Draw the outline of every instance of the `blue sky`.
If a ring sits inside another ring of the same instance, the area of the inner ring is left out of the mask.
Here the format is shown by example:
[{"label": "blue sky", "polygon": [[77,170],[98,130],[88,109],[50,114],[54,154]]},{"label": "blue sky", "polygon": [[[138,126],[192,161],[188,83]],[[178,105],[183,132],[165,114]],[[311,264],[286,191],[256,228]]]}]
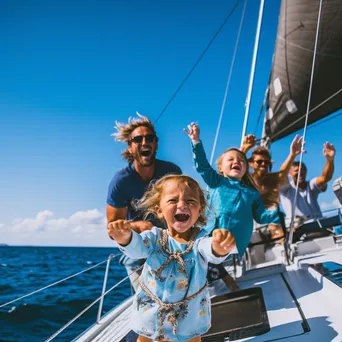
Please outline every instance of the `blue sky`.
[{"label": "blue sky", "polygon": [[[236,1],[193,1],[85,1],[5,1],[1,3],[0,20],[0,39],[3,43],[0,58],[0,152],[1,166],[0,189],[0,242],[18,245],[26,244],[43,245],[82,245],[109,246],[104,215],[107,187],[115,171],[126,165],[119,155],[125,145],[115,143],[111,135],[116,120],[124,122],[137,111],[155,120],[233,6]],[[243,5],[243,0],[185,85],[159,121],[156,128],[160,139],[158,157],[179,164],[184,172],[200,180],[193,167],[189,140],[182,130],[191,121],[197,121],[201,128],[201,135],[208,155],[210,155],[231,61]],[[259,1],[249,1],[243,27],[215,157],[228,147],[240,145],[240,141],[258,11]],[[247,132],[254,133],[260,106],[267,85],[275,40],[280,0],[266,1],[249,122]],[[321,174],[325,161],[321,152],[323,143],[328,140],[336,145],[337,152],[335,178],[342,174],[339,153],[342,149],[340,134],[342,116],[308,130],[305,161],[309,170],[309,178]],[[272,151],[276,171],[287,155],[293,135],[273,144]],[[335,198],[330,185],[328,191],[319,198],[324,207],[329,207]],[[257,132],[260,137],[260,125]]]}]

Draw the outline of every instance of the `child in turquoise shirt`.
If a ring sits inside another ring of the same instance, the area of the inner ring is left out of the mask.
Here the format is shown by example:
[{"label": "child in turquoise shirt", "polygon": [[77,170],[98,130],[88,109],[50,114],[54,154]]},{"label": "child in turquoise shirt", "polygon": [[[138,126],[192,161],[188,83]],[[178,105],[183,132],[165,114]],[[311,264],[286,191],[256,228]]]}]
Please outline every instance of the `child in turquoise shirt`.
[{"label": "child in turquoise shirt", "polygon": [[192,147],[196,169],[210,188],[210,203],[215,216],[214,228],[227,229],[232,233],[235,239],[239,255],[243,255],[251,239],[253,228],[253,219],[257,222],[261,224],[279,223],[280,220],[277,209],[273,210],[266,209],[260,198],[259,190],[257,190],[253,180],[248,171],[248,163],[245,154],[240,150],[233,148],[229,149],[222,153],[217,162],[218,173],[213,169],[207,160],[202,142],[200,140],[200,130],[197,124],[191,123],[189,130],[185,130],[192,142]]}]

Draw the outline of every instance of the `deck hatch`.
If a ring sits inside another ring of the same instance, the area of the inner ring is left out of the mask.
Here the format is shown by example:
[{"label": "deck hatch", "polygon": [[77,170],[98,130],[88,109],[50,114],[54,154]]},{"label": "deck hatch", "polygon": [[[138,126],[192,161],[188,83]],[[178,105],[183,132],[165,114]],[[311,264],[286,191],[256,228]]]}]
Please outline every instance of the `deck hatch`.
[{"label": "deck hatch", "polygon": [[223,341],[226,337],[231,341],[249,337],[266,333],[266,332],[270,331],[270,327],[261,287],[256,287],[218,296],[212,299],[212,326],[210,329],[201,339],[205,342],[210,342]]}]

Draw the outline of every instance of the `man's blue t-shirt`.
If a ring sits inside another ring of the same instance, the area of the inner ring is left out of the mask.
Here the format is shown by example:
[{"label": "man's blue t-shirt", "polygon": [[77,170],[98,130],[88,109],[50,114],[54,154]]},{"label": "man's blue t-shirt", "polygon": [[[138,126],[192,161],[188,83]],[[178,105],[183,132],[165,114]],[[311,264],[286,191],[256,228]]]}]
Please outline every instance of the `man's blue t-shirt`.
[{"label": "man's blue t-shirt", "polygon": [[[107,200],[107,204],[114,207],[119,208],[127,207],[128,211],[126,220],[143,220],[143,213],[140,213],[135,210],[132,205],[132,200],[137,200],[141,199],[150,183],[143,180],[136,171],[133,164],[129,164],[128,166],[122,169],[115,174],[109,186]],[[156,180],[168,174],[182,174],[181,169],[173,163],[160,160],[156,160],[155,168],[155,172],[152,178],[151,182]]]},{"label": "man's blue t-shirt", "polygon": [[[128,208],[127,216],[126,219],[136,221],[143,220],[143,212],[138,212],[132,207],[132,201],[141,199],[150,183],[168,174],[181,174],[182,172],[178,166],[170,162],[155,159],[155,172],[150,182],[144,181],[136,171],[133,164],[130,164],[126,167],[118,171],[114,176],[108,188],[107,204],[117,208]],[[126,265],[134,266],[133,265],[132,259],[128,260],[125,259],[121,261]],[[147,219],[155,225],[156,223],[153,218]],[[160,221],[158,225],[160,227]],[[141,264],[141,262],[135,264]]]}]

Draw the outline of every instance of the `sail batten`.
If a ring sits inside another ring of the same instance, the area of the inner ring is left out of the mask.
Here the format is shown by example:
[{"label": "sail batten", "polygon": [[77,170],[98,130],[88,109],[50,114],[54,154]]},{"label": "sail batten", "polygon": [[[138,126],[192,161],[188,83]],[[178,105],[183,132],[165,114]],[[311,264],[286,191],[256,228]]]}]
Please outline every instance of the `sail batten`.
[{"label": "sail batten", "polygon": [[[317,17],[319,6],[319,0],[282,0],[276,45],[270,81],[265,118],[265,132],[270,142],[278,140],[304,127],[307,107],[315,38],[317,27]],[[338,0],[325,0],[323,3],[319,29],[317,50],[308,121],[309,125],[333,113],[342,108],[342,2]]]}]

